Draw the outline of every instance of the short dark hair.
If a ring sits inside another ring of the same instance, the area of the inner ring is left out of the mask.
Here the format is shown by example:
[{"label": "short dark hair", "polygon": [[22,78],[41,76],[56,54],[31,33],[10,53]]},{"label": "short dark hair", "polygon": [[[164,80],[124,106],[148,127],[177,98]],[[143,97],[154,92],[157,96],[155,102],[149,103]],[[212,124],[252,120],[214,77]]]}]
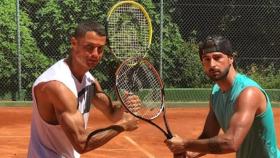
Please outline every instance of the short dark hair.
[{"label": "short dark hair", "polygon": [[106,36],[106,32],[105,27],[101,24],[93,20],[86,20],[78,24],[78,26],[77,26],[73,35],[73,37],[77,38],[84,37],[86,33],[86,32],[93,31],[97,33],[98,35],[102,36]]}]

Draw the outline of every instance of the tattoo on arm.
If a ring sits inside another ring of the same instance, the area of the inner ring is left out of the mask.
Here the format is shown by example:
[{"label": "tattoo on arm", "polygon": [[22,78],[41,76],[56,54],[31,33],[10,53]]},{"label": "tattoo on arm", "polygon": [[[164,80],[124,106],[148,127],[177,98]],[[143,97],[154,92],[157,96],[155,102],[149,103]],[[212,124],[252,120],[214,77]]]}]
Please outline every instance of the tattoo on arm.
[{"label": "tattoo on arm", "polygon": [[115,131],[119,133],[125,130],[124,129],[124,128],[118,125],[112,125],[106,128],[98,129],[90,133],[87,139],[87,143],[88,142],[90,138],[98,133],[101,133],[99,132],[103,133],[107,131],[108,132],[112,131],[110,130]]},{"label": "tattoo on arm", "polygon": [[89,148],[95,148],[101,146],[113,138],[117,135],[125,130],[124,128],[118,125],[113,125],[106,128],[98,129],[92,132],[88,135],[85,148],[86,151],[88,147]]},{"label": "tattoo on arm", "polygon": [[208,144],[209,150],[210,152],[215,154],[216,153],[221,153],[222,151],[222,150],[219,143],[217,139],[217,137],[213,137],[215,138],[210,138]]}]

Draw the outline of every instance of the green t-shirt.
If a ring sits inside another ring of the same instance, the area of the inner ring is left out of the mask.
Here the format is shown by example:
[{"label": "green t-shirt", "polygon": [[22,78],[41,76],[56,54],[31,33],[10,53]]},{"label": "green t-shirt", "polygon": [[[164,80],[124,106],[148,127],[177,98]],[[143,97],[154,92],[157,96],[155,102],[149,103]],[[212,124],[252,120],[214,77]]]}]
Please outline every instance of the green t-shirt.
[{"label": "green t-shirt", "polygon": [[277,147],[277,143],[274,123],[274,119],[271,104],[269,98],[267,94],[257,83],[246,76],[245,75],[237,74],[234,81],[232,88],[228,91],[223,93],[220,88],[216,83],[212,88],[211,101],[211,105],[213,109],[220,126],[225,133],[229,127],[229,122],[234,112],[235,102],[239,95],[245,88],[250,87],[257,87],[265,94],[267,101],[266,111],[263,113],[255,117],[253,124],[251,128],[240,147],[236,154],[236,158],[280,158],[280,152]]}]

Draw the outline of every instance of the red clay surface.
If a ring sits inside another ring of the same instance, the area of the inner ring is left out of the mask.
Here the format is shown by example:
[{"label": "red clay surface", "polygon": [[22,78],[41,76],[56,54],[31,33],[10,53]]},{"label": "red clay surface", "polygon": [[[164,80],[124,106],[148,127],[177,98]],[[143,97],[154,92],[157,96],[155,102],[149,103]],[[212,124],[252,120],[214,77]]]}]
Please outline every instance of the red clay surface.
[{"label": "red clay surface", "polygon": [[[138,129],[136,131],[123,133],[116,137],[111,141],[100,148],[82,155],[81,158],[90,158],[94,157],[99,158],[172,158],[172,155],[163,142],[165,138],[159,130],[147,123],[141,122]],[[30,129],[31,111],[32,111],[31,107],[0,107],[0,157],[7,158],[13,157],[24,158],[27,156],[27,151],[29,140]],[[167,116],[170,127],[174,133],[189,138],[196,138],[200,133],[203,127],[205,118],[208,111],[207,107],[188,108],[171,108],[167,109]],[[89,128],[95,129],[100,127],[104,127],[110,124],[96,109],[92,110],[89,122]],[[278,146],[280,146],[280,108],[273,108],[274,112],[277,136]],[[234,158],[236,154],[217,155],[213,155],[208,155],[202,157],[204,158]],[[160,119],[156,120],[157,123],[162,123],[161,117]]]}]

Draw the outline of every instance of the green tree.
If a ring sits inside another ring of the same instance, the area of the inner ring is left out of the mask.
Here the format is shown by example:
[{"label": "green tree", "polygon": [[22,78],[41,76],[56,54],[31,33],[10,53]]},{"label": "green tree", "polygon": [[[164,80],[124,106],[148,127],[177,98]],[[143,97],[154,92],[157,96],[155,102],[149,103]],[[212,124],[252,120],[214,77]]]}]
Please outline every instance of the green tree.
[{"label": "green tree", "polygon": [[[16,32],[17,27],[15,18],[16,14],[16,5],[15,1],[5,0],[0,1],[0,26],[1,30],[0,35],[0,68],[0,80],[2,81],[0,84],[1,90],[0,95],[3,99],[3,97],[8,97],[14,100],[16,99],[18,90],[18,67],[17,40]],[[22,67],[22,87],[24,87],[23,92],[26,92],[25,96],[30,98],[31,88],[32,83],[38,75],[37,72],[42,70],[48,65],[49,61],[44,55],[40,53],[36,46],[36,41],[32,38],[31,31],[29,27],[32,23],[28,17],[26,13],[21,11],[20,14],[21,22],[20,20],[21,48],[20,52]],[[26,99],[25,97],[20,99]]]},{"label": "green tree", "polygon": [[[197,34],[194,30],[186,39],[183,38],[179,25],[174,21],[179,17],[173,17],[175,9],[175,7],[172,0],[167,0],[163,5],[163,36],[162,46],[163,50],[162,58],[163,68],[163,77],[166,87],[182,88],[205,87],[205,85],[209,85],[209,80],[206,79],[203,73],[198,54],[197,42]],[[150,54],[156,64],[159,65],[160,36],[160,7],[160,3],[154,3],[153,7],[147,6],[149,12],[153,18],[154,34],[154,39],[152,50]]]},{"label": "green tree", "polygon": [[[39,49],[47,56],[52,59],[57,60],[64,58],[69,54],[70,50],[70,39],[71,35],[74,31],[74,29],[79,22],[88,19],[94,19],[101,23],[105,24],[107,13],[109,9],[116,1],[109,2],[100,0],[70,0],[56,1],[58,0],[40,1],[30,0],[22,3],[21,5],[28,14],[32,21],[34,25],[32,27],[32,33],[36,40],[38,44]],[[93,72],[95,77],[102,83],[103,87],[111,89],[112,83],[114,82],[114,78],[113,78],[116,65],[114,58],[107,50],[105,53],[105,57],[95,70]]]},{"label": "green tree", "polygon": [[[193,31],[197,32],[197,39],[200,40],[211,34],[221,34],[226,36],[231,40],[234,45],[234,49],[238,51],[239,58],[256,58],[260,59],[265,58],[277,58],[280,42],[279,38],[280,32],[277,31],[280,25],[279,16],[280,11],[279,8],[280,2],[275,0],[264,0],[250,1],[234,0],[230,1],[222,0],[210,0],[206,1],[202,0],[180,0],[168,2],[173,8],[173,13],[171,14],[174,21],[179,26],[182,37],[187,40]],[[248,60],[244,59],[239,61],[239,67],[244,69],[254,63],[254,60]],[[279,70],[280,60],[266,60],[269,62],[263,63],[257,63],[264,66],[268,66],[272,61]]]},{"label": "green tree", "polygon": [[[23,8],[29,15],[34,25],[32,27],[32,33],[36,40],[39,48],[45,55],[53,59],[57,60],[61,58],[66,57],[69,52],[69,38],[75,26],[81,21],[85,19],[93,18],[100,22],[105,24],[108,10],[119,0],[106,1],[98,0],[88,0],[84,1],[74,0],[70,0],[56,1],[58,0],[40,1],[30,0],[22,3]],[[196,36],[193,36],[191,40],[186,42],[182,38],[178,26],[172,21],[170,9],[169,9],[164,12],[163,49],[163,78],[167,87],[199,87],[200,83],[204,83],[206,81],[204,76],[201,71],[201,67],[197,53],[197,49],[195,41]],[[136,2],[144,5],[152,20],[154,30],[152,46],[149,54],[149,58],[156,67],[159,68],[160,44],[160,7],[158,3],[154,3],[150,0],[140,0]],[[111,90],[114,83],[114,73],[118,65],[118,63],[110,52],[106,50],[104,58],[97,68],[92,72],[101,82],[101,83],[106,89]]]}]

